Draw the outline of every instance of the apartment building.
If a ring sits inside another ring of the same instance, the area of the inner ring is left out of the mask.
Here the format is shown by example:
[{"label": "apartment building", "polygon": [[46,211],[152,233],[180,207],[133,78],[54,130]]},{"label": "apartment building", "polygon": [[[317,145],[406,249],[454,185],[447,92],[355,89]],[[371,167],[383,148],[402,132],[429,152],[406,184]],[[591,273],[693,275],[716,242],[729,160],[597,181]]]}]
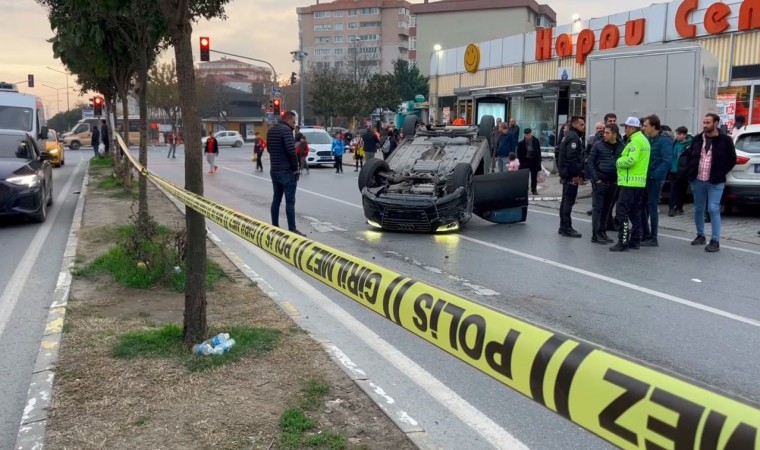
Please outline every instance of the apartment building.
[{"label": "apartment building", "polygon": [[475,42],[481,42],[512,35],[517,35],[532,31],[539,28],[556,26],[556,13],[549,5],[540,4],[534,0],[448,0],[432,1],[424,0],[424,3],[413,4],[411,8],[411,22],[409,31],[410,41],[409,61],[417,65],[422,74],[429,75],[430,61],[437,48],[442,49],[454,48]]},{"label": "apartment building", "polygon": [[300,37],[303,41],[304,51],[309,54],[306,58],[307,66],[344,68],[349,69],[360,66],[382,73],[392,71],[392,62],[398,59],[408,60],[409,52],[410,2],[402,0],[337,0],[321,3],[317,0],[317,4],[297,9]]},{"label": "apartment building", "polygon": [[252,83],[257,83],[270,82],[272,78],[272,74],[271,69],[243,62],[231,58],[223,57],[219,60],[198,63],[196,73],[200,77],[212,77],[221,83],[229,87],[250,93],[252,88]]}]

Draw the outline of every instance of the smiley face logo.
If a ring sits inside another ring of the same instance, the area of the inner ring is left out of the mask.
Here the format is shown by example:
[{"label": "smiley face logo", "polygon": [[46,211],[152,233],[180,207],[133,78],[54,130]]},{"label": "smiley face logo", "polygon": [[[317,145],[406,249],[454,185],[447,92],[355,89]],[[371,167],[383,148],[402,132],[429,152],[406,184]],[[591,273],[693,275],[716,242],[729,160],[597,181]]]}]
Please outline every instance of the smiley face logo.
[{"label": "smiley face logo", "polygon": [[464,55],[464,65],[467,72],[473,73],[477,71],[479,65],[480,59],[480,51],[478,46],[474,44],[469,44],[466,48]]}]

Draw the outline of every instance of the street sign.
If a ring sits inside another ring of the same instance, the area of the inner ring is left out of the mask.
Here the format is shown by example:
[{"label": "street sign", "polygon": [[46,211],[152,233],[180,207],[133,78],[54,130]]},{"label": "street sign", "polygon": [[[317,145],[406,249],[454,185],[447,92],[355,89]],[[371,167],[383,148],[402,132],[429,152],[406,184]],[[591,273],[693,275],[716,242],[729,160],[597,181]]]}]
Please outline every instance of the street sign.
[{"label": "street sign", "polygon": [[280,90],[275,88],[276,87],[272,87],[271,91],[271,95],[274,97],[278,97],[281,95],[281,91]]}]

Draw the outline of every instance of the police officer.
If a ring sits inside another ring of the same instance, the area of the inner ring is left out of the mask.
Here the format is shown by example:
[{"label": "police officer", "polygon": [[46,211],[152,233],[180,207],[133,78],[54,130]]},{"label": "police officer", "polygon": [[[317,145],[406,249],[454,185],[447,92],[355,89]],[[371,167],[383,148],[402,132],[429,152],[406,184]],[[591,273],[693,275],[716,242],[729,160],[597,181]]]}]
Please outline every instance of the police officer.
[{"label": "police officer", "polygon": [[559,147],[559,173],[561,182],[563,186],[562,197],[560,208],[560,226],[557,234],[567,237],[582,238],[581,234],[572,228],[572,209],[576,200],[579,185],[584,183],[584,173],[583,154],[585,147],[583,140],[585,133],[585,118],[577,116],[573,116],[570,122],[570,126]]}]

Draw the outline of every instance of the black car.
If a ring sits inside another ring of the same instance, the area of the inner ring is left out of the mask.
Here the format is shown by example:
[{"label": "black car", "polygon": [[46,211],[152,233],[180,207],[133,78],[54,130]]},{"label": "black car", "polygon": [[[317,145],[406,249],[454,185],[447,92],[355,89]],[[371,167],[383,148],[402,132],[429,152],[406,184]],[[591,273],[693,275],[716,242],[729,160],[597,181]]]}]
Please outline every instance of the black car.
[{"label": "black car", "polygon": [[52,155],[39,149],[35,140],[31,135],[23,131],[7,130],[0,130],[0,217],[15,215],[21,215],[26,216],[36,222],[44,222],[47,216],[47,207],[51,205],[53,201],[52,167],[49,161]]},{"label": "black car", "polygon": [[369,225],[387,230],[417,232],[442,232],[458,230],[468,222],[473,214],[493,223],[512,223],[525,221],[527,216],[529,170],[489,174],[491,154],[491,134],[494,124],[493,116],[483,116],[479,127],[439,127],[421,126],[415,116],[407,116],[404,125],[404,139],[387,160],[374,158],[366,161],[358,179],[365,216]]}]

